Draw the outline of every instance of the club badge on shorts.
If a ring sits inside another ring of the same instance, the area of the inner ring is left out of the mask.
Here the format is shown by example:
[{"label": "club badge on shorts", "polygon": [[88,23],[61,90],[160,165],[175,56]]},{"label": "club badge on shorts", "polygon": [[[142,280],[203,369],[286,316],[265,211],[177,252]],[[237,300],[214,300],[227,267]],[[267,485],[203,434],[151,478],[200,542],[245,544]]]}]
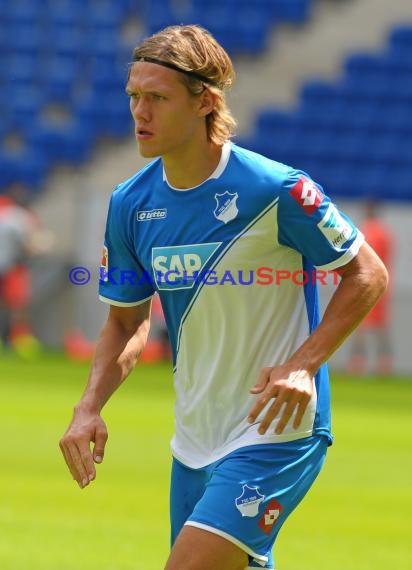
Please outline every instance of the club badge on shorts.
[{"label": "club badge on shorts", "polygon": [[260,493],[257,487],[250,487],[246,484],[242,486],[242,492],[240,496],[236,498],[235,503],[236,507],[239,511],[243,517],[253,517],[257,516],[260,504],[266,497]]}]

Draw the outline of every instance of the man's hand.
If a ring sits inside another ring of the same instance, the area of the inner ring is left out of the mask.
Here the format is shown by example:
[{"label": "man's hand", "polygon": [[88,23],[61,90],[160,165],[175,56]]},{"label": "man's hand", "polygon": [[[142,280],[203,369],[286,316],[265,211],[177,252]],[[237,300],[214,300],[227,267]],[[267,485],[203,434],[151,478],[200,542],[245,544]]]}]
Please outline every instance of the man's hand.
[{"label": "man's hand", "polygon": [[304,414],[313,392],[313,377],[308,371],[292,369],[287,364],[280,366],[265,368],[261,371],[257,384],[250,390],[250,394],[260,394],[248,417],[249,423],[253,423],[271,399],[274,400],[261,422],[258,430],[261,435],[265,434],[271,424],[284,405],[282,413],[274,431],[277,434],[281,434],[292,415],[296,411],[293,426],[296,430],[301,422]]},{"label": "man's hand", "polygon": [[[99,414],[84,410],[80,407],[76,407],[73,419],[68,429],[60,441],[60,447],[72,476],[77,482],[82,489],[95,479],[96,471],[94,463],[100,463],[103,461],[105,446],[108,436],[106,425]],[[91,452],[90,444],[94,442],[93,453]]]}]

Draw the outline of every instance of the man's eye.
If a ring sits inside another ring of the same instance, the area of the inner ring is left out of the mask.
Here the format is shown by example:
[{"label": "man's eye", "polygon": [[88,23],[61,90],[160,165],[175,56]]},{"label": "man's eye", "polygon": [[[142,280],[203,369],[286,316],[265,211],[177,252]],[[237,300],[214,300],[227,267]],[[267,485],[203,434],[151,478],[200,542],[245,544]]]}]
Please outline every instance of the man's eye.
[{"label": "man's eye", "polygon": [[153,98],[154,100],[159,101],[165,100],[165,97],[161,95],[155,94],[154,93]]}]

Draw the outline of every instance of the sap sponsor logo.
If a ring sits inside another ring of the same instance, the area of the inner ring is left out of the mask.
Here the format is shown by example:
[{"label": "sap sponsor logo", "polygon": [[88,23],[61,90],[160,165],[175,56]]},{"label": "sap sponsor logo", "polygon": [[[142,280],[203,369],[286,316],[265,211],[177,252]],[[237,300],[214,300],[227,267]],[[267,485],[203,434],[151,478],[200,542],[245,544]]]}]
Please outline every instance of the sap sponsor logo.
[{"label": "sap sponsor logo", "polygon": [[238,197],[238,193],[231,193],[227,191],[221,194],[216,193],[214,197],[216,201],[217,205],[214,210],[214,214],[217,219],[225,224],[237,217],[239,211],[236,204]]},{"label": "sap sponsor logo", "polygon": [[344,219],[337,209],[333,204],[330,204],[323,218],[318,224],[318,226],[329,242],[335,249],[340,249],[353,235],[354,230],[350,223]]},{"label": "sap sponsor logo", "polygon": [[302,176],[292,189],[291,188],[290,194],[309,216],[314,213],[321,204],[324,198],[324,196],[313,181],[303,176]]},{"label": "sap sponsor logo", "polygon": [[266,497],[259,492],[258,487],[250,487],[246,484],[242,486],[242,492],[240,496],[236,498],[235,503],[236,507],[239,511],[243,517],[253,517],[257,516],[259,510],[259,506]]},{"label": "sap sponsor logo", "polygon": [[[209,260],[221,244],[221,242],[215,243],[195,244],[178,246],[162,247],[156,247],[152,249],[152,266],[158,289],[165,290],[191,289],[194,285]],[[162,278],[167,274],[167,279]]]},{"label": "sap sponsor logo", "polygon": [[167,210],[166,208],[163,208],[159,209],[147,210],[137,211],[137,221],[145,221],[165,219],[167,216]]},{"label": "sap sponsor logo", "polygon": [[276,523],[283,510],[282,505],[275,499],[271,499],[268,504],[263,514],[258,523],[259,526],[263,532],[267,535],[269,535],[273,527]]}]

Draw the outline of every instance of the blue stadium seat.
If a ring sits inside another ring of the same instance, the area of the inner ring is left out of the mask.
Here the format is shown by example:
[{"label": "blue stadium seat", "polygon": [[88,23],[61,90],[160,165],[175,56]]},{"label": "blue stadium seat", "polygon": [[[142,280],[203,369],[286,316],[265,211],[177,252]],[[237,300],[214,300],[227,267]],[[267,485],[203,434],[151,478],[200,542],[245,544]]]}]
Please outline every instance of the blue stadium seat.
[{"label": "blue stadium seat", "polygon": [[71,101],[76,87],[76,82],[78,75],[78,67],[72,62],[69,64],[61,65],[57,59],[55,61],[44,67],[41,76],[41,85],[46,98],[49,103],[67,103]]},{"label": "blue stadium seat", "polygon": [[305,22],[310,17],[311,4],[311,0],[272,0],[274,14],[279,20],[283,20],[288,22],[299,23]]},{"label": "blue stadium seat", "polygon": [[127,18],[128,16],[132,16],[136,17],[140,15],[144,14],[147,9],[147,6],[150,0],[117,0],[116,7],[122,12],[123,18]]},{"label": "blue stadium seat", "polygon": [[402,167],[398,167],[391,173],[390,178],[390,187],[387,191],[386,199],[401,200],[411,200],[412,196],[411,187],[412,189],[412,167],[410,163],[406,166]]},{"label": "blue stadium seat", "polygon": [[27,27],[22,27],[19,25],[9,25],[6,32],[7,36],[7,43],[8,49],[12,54],[28,58],[28,57],[37,58],[46,52],[49,46],[49,43],[42,27],[34,24]]},{"label": "blue stadium seat", "polygon": [[274,139],[278,140],[282,139],[283,140],[290,137],[297,127],[297,122],[291,113],[267,109],[267,110],[260,112],[256,121],[256,130],[255,132],[256,136],[262,138],[263,141],[270,141]]},{"label": "blue stadium seat", "polygon": [[7,96],[9,100],[9,108],[13,124],[17,127],[25,127],[30,122],[34,120],[40,113],[46,102],[45,96],[41,89],[33,86],[31,87],[18,86],[7,91]]},{"label": "blue stadium seat", "polygon": [[106,90],[103,97],[98,93],[90,92],[84,96],[75,101],[73,108],[77,117],[93,131],[102,135],[118,138],[133,134],[133,121],[130,112],[129,101],[124,91],[117,89]]},{"label": "blue stadium seat", "polygon": [[391,105],[384,108],[375,122],[374,128],[378,130],[389,133],[396,132],[411,136],[412,138],[412,122],[411,103],[407,101],[396,101]]},{"label": "blue stadium seat", "polygon": [[265,129],[276,129],[279,127],[290,127],[294,119],[293,114],[287,111],[279,110],[275,108],[266,108],[268,109],[263,109],[257,114],[256,121],[256,126],[258,130]]},{"label": "blue stadium seat", "polygon": [[209,9],[206,14],[204,14],[201,24],[210,30],[210,31],[221,45],[230,53],[234,53],[238,48],[242,41],[238,29],[232,24],[232,17],[224,5],[213,9]]},{"label": "blue stadium seat", "polygon": [[121,47],[119,34],[115,32],[95,30],[93,34],[89,36],[85,44],[85,56],[92,59],[102,65],[114,65],[118,59],[118,55]]},{"label": "blue stadium seat", "polygon": [[377,78],[373,79],[369,78],[362,78],[360,77],[355,79],[351,78],[347,79],[342,85],[342,94],[348,103],[365,103],[370,104],[374,101],[379,100],[384,101],[391,100],[397,97],[396,88],[394,88],[393,82],[391,83],[385,78]]},{"label": "blue stadium seat", "polygon": [[16,24],[29,28],[31,26],[36,25],[39,19],[39,10],[41,10],[42,5],[34,0],[15,0],[12,2],[4,2],[1,8],[3,17],[8,26],[12,26]]},{"label": "blue stadium seat", "polygon": [[347,199],[359,199],[362,195],[362,191],[359,187],[359,166],[351,163],[340,158],[337,159],[319,162],[310,173],[313,178],[323,186],[325,192],[331,196],[341,196]]},{"label": "blue stadium seat", "polygon": [[101,108],[99,104],[99,94],[92,91],[89,91],[74,99],[72,103],[73,115],[77,117],[81,122],[85,124],[94,132],[99,134],[103,132],[105,125],[105,119]]},{"label": "blue stadium seat", "polygon": [[401,157],[400,148],[398,148],[401,138],[401,136],[396,134],[380,133],[376,133],[369,138],[367,150],[368,161],[372,164],[384,164],[391,165],[396,164]]},{"label": "blue stadium seat", "polygon": [[99,62],[90,69],[88,74],[89,84],[92,89],[97,92],[104,93],[104,90],[108,89],[114,91],[118,90],[121,94],[124,91],[127,80],[127,66],[114,65],[109,63],[102,64],[102,62]]},{"label": "blue stadium seat", "polygon": [[234,17],[232,14],[232,25],[235,28],[237,37],[233,38],[231,51],[238,53],[252,54],[258,54],[264,51],[267,47],[269,34],[271,23],[265,12],[257,10],[253,5],[250,6],[244,5],[237,8]]},{"label": "blue stadium seat", "polygon": [[41,70],[41,62],[40,58],[37,59],[31,56],[26,57],[12,54],[7,59],[2,66],[1,70],[1,74],[4,78],[4,85],[13,88],[28,88],[32,87],[39,82],[39,77]]},{"label": "blue stadium seat", "polygon": [[74,119],[61,130],[61,147],[60,160],[72,164],[80,164],[90,158],[94,141],[93,130],[79,120],[78,119]]},{"label": "blue stadium seat", "polygon": [[55,163],[62,162],[74,164],[78,164],[89,158],[92,146],[94,141],[92,129],[80,121],[75,119],[61,124],[42,118],[34,122],[26,132],[26,139],[30,147],[40,150],[50,161]]},{"label": "blue stadium seat", "polygon": [[10,49],[12,46],[10,45],[9,36],[7,29],[7,27],[3,21],[3,25],[0,26],[0,47],[1,51],[4,55],[11,51]]},{"label": "blue stadium seat", "polygon": [[401,78],[410,76],[412,72],[412,47],[410,51],[406,51],[395,49],[390,50],[384,57],[388,70],[388,77],[394,77]]},{"label": "blue stadium seat", "polygon": [[90,42],[87,36],[79,30],[74,29],[62,30],[53,29],[48,36],[48,40],[50,48],[49,52],[51,56],[64,58],[72,63],[81,62],[90,49]]},{"label": "blue stadium seat", "polygon": [[312,80],[308,80],[303,83],[300,90],[300,98],[303,104],[310,103],[308,104],[315,103],[320,105],[324,103],[329,103],[332,101],[337,101],[342,99],[342,92],[338,85],[331,82],[319,79],[314,79]]},{"label": "blue stadium seat", "polygon": [[358,187],[359,196],[363,198],[378,198],[382,200],[392,199],[393,195],[392,190],[388,183],[390,179],[390,169],[385,163],[375,164],[377,163],[372,163],[358,169],[358,178],[355,182]]},{"label": "blue stadium seat", "polygon": [[297,117],[303,129],[323,129],[328,128],[333,129],[346,128],[347,120],[345,116],[346,107],[346,103],[344,99],[338,96],[319,100],[314,99],[309,101],[301,101],[297,111]]},{"label": "blue stadium seat", "polygon": [[385,60],[380,54],[362,53],[358,53],[347,58],[344,65],[344,69],[347,77],[351,80],[361,79],[360,80],[370,79],[372,80],[381,78],[386,76],[387,68]]},{"label": "blue stadium seat", "polygon": [[340,115],[340,121],[337,125],[340,131],[345,131],[350,130],[358,133],[367,132],[374,129],[376,122],[381,115],[381,108],[379,100],[366,100],[345,100],[342,104]]},{"label": "blue stadium seat", "polygon": [[293,131],[293,135],[290,141],[290,147],[295,157],[296,162],[304,164],[309,161],[312,162],[317,160],[321,157],[326,156],[332,147],[332,145],[334,138],[334,132],[328,129],[303,130],[298,127]]},{"label": "blue stadium seat", "polygon": [[391,32],[389,38],[389,42],[390,46],[397,48],[406,49],[412,49],[412,24],[408,25],[395,26]]},{"label": "blue stadium seat", "polygon": [[100,31],[114,34],[119,30],[125,15],[121,4],[117,4],[112,2],[105,2],[107,3],[92,4],[86,9],[85,13],[87,20],[87,27],[91,30],[98,30]]},{"label": "blue stadium seat", "polygon": [[46,156],[38,149],[24,149],[18,152],[14,152],[0,151],[0,168],[2,175],[0,178],[0,188],[5,188],[15,182],[20,182],[32,190],[39,191],[44,184],[49,166]]},{"label": "blue stadium seat", "polygon": [[125,93],[116,89],[114,92],[108,94],[103,98],[102,105],[102,112],[104,115],[104,125],[103,134],[117,138],[122,138],[128,135],[132,135],[134,130],[132,117],[130,112],[129,101]]},{"label": "blue stadium seat", "polygon": [[151,34],[167,26],[179,23],[175,18],[170,2],[167,0],[151,0],[147,7],[145,15],[145,21],[147,32]]},{"label": "blue stadium seat", "polygon": [[72,30],[78,31],[83,28],[85,21],[85,14],[84,9],[82,10],[74,4],[70,3],[64,4],[58,3],[49,5],[48,11],[45,11],[44,20],[45,24],[49,29],[53,29],[58,31],[65,32]]}]

